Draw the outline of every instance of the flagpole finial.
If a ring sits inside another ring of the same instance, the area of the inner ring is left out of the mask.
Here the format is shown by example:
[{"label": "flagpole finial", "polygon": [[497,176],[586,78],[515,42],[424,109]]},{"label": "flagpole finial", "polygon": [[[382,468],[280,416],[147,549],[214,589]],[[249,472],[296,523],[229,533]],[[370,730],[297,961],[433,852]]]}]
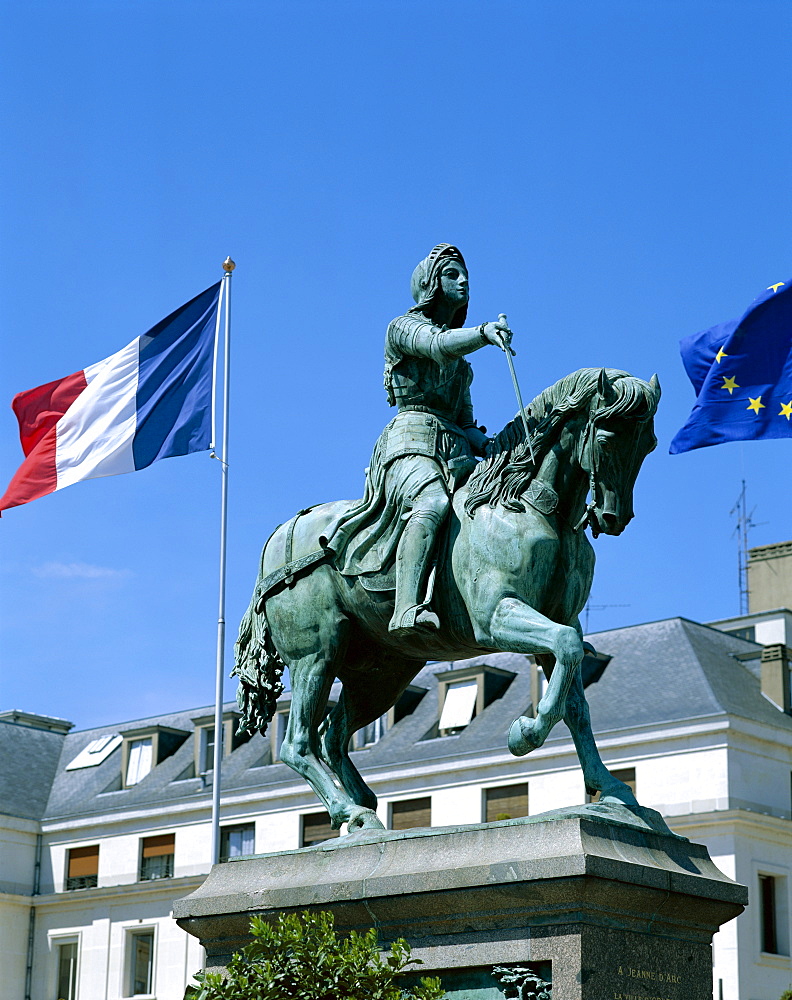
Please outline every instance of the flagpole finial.
[{"label": "flagpole finial", "polygon": [[236,265],[229,255],[225,260],[222,265],[224,271],[229,275],[235,269]]}]

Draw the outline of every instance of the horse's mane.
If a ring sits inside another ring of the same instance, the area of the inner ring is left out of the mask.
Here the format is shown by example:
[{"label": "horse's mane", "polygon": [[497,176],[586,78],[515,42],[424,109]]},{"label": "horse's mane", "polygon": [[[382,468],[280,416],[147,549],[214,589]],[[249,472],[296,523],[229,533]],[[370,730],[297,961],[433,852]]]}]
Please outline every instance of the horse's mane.
[{"label": "horse's mane", "polygon": [[536,464],[531,459],[522,418],[519,413],[489,442],[485,459],[481,461],[468,480],[465,510],[471,517],[479,506],[501,504],[511,511],[525,511],[526,507],[521,497],[535,475],[563,423],[570,414],[588,408],[598,390],[603,373],[607,376],[613,396],[608,402],[604,401],[591,417],[595,424],[612,417],[632,417],[642,421],[650,420],[656,411],[659,394],[646,382],[617,369],[584,368],[566,376],[537,395],[526,410]]}]

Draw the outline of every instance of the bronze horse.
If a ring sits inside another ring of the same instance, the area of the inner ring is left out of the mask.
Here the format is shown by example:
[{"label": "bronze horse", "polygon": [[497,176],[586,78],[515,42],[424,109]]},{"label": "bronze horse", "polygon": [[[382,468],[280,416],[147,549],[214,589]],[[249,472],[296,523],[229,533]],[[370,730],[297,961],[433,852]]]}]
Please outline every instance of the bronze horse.
[{"label": "bronze horse", "polygon": [[[521,418],[512,420],[488,445],[486,457],[454,495],[453,506],[437,556],[432,602],[442,624],[438,631],[395,637],[387,629],[393,609],[393,590],[367,588],[361,576],[341,576],[318,541],[349,505],[345,500],[318,505],[277,529],[264,546],[256,590],[240,628],[234,673],[240,677],[239,700],[243,730],[264,732],[273,714],[284,667],[289,666],[292,689],[291,711],[280,758],[304,777],[325,805],[334,827],[382,827],[374,811],[377,800],[349,758],[350,736],[385,713],[428,660],[457,660],[484,653],[505,651],[534,654],[550,681],[533,718],[519,717],[511,726],[507,744],[519,756],[540,747],[562,717],[572,733],[587,787],[604,798],[635,805],[631,790],[604,767],[593,738],[580,670],[584,650],[579,615],[587,600],[593,579],[594,553],[584,529],[618,536],[633,517],[632,491],[644,457],[657,446],[652,423],[661,392],[655,375],[649,383],[614,369],[581,369],[540,393],[526,409],[533,450],[531,455]],[[344,686],[339,702],[325,718],[330,688],[337,677]]]}]

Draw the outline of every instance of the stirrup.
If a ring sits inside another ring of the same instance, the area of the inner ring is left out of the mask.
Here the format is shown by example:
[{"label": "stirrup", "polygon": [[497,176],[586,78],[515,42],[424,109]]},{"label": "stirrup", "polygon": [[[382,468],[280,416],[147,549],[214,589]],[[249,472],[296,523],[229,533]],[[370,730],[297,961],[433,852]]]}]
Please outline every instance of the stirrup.
[{"label": "stirrup", "polygon": [[417,629],[424,628],[432,630],[438,630],[440,626],[440,621],[437,615],[424,604],[414,605],[405,611],[397,621],[395,614],[388,626],[388,631],[407,634]]}]

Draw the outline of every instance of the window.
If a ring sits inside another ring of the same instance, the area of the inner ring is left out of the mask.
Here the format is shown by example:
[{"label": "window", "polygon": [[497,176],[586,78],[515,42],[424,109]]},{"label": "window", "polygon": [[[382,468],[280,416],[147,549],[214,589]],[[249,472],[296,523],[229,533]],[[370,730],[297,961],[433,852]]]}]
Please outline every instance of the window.
[{"label": "window", "polygon": [[755,641],[755,626],[748,626],[746,627],[724,630],[729,634],[739,638],[753,642]]},{"label": "window", "polygon": [[189,731],[157,725],[122,731],[122,763],[121,770],[125,788],[132,787],[144,779],[152,769],[176,752],[189,736]]},{"label": "window", "polygon": [[450,735],[466,727],[474,717],[478,690],[478,680],[472,679],[448,684],[439,723],[439,730],[446,735]]},{"label": "window", "polygon": [[90,742],[66,767],[67,771],[96,766],[102,763],[122,742],[122,737],[117,734],[110,734],[98,738]]},{"label": "window", "polygon": [[220,861],[224,861],[230,858],[244,856],[253,854],[255,850],[255,825],[250,823],[231,826],[221,827]]},{"label": "window", "polygon": [[301,847],[307,847],[339,836],[340,831],[332,829],[330,817],[327,811],[319,813],[302,815],[301,820]]},{"label": "window", "polygon": [[153,991],[153,967],[154,933],[151,929],[132,932],[129,937],[128,983],[127,996],[150,995]]},{"label": "window", "polygon": [[[215,731],[215,715],[192,716],[192,721],[195,727],[194,734],[194,774],[205,775],[214,771]],[[238,711],[229,710],[222,712],[221,723],[222,755],[224,759],[232,752],[251,738],[251,734],[236,732],[242,715]]]},{"label": "window", "polygon": [[354,745],[355,749],[362,749],[376,743],[384,736],[387,729],[387,721],[388,717],[387,714],[377,719],[357,732],[354,738]]},{"label": "window", "polygon": [[510,785],[484,789],[484,804],[485,822],[490,822],[511,819],[528,816],[528,783]]},{"label": "window", "polygon": [[143,739],[132,740],[129,745],[128,762],[125,783],[127,787],[135,785],[151,771],[152,763],[153,742],[151,737]]},{"label": "window", "polygon": [[78,946],[77,941],[57,944],[57,994],[58,1000],[76,1000]]},{"label": "window", "polygon": [[390,808],[390,828],[394,830],[401,830],[419,827],[427,827],[431,825],[431,796],[414,799],[391,802]]},{"label": "window", "polygon": [[175,834],[166,834],[142,839],[142,845],[140,871],[140,880],[153,880],[172,877],[174,872]]},{"label": "window", "polygon": [[66,890],[70,890],[97,887],[98,876],[99,844],[84,847],[70,849],[68,853]]},{"label": "window", "polygon": [[285,738],[288,726],[289,716],[289,710],[276,712],[274,722],[273,731],[275,743],[273,749],[273,758],[280,761],[280,748]]},{"label": "window", "polygon": [[[632,791],[634,795],[637,795],[636,773],[635,768],[627,768],[623,769],[609,769],[611,774],[616,778],[628,785]],[[598,802],[601,796],[599,790],[592,796],[586,795],[586,802]]]},{"label": "window", "polygon": [[[202,748],[201,765],[199,773],[204,773],[214,770],[215,728],[215,727],[205,727],[201,732],[202,742]],[[225,727],[221,728],[223,747],[225,744]]]},{"label": "window", "polygon": [[759,874],[760,908],[760,922],[761,950],[766,953],[779,954],[779,949],[777,911],[777,895],[776,878],[770,875],[763,875]]}]

